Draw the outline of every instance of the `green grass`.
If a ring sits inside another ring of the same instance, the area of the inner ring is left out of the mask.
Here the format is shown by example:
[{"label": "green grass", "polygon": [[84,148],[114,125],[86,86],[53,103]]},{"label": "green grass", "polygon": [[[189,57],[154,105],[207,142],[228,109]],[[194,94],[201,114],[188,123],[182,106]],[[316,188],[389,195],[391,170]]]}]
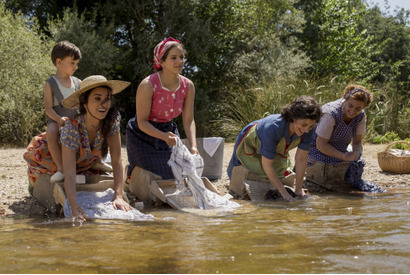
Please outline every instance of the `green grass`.
[{"label": "green grass", "polygon": [[[225,137],[227,141],[233,142],[241,129],[251,122],[267,116],[271,114],[280,113],[283,106],[290,103],[297,97],[301,95],[309,95],[313,97],[322,105],[340,98],[342,92],[349,82],[339,81],[338,77],[318,79],[310,78],[288,78],[280,78],[273,82],[256,85],[252,88],[231,87],[225,102],[223,102],[224,110],[219,119],[214,121],[215,131],[218,136]],[[374,99],[370,106],[365,109],[367,117],[367,129],[366,141],[377,143],[381,140],[387,143],[391,140],[406,140],[409,138],[410,112],[409,104],[410,96],[405,92],[401,92],[395,89],[394,85],[386,85],[382,87],[371,86],[356,81],[355,83],[363,85],[373,92]],[[390,132],[394,132],[396,136],[392,137]]]}]

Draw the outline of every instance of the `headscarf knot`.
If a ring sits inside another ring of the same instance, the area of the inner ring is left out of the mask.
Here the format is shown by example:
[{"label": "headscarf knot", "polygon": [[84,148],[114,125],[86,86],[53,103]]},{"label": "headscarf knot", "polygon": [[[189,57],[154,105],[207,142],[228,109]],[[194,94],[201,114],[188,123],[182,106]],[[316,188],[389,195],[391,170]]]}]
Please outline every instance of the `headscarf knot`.
[{"label": "headscarf knot", "polygon": [[161,62],[160,62],[164,54],[169,48],[175,44],[180,44],[180,41],[175,39],[171,37],[170,37],[166,39],[157,44],[155,48],[154,49],[154,68],[157,70],[161,69]]}]

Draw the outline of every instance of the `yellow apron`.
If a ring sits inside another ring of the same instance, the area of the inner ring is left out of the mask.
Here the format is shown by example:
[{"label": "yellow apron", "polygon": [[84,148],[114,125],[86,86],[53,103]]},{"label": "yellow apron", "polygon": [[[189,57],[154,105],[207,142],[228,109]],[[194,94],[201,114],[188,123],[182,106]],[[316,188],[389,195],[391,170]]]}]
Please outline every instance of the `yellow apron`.
[{"label": "yellow apron", "polygon": [[[256,128],[257,130],[257,123],[252,125],[244,135],[238,145],[236,149],[236,153],[237,157],[244,167],[263,178],[268,178],[262,166],[262,155],[259,153],[260,149],[261,143],[257,135]],[[293,149],[299,145],[301,139],[295,139],[289,144],[286,143],[286,138],[283,136],[279,142],[276,146],[276,154],[274,158],[273,166],[279,178],[283,178],[287,175],[292,171],[291,163],[289,159],[289,150]]]}]

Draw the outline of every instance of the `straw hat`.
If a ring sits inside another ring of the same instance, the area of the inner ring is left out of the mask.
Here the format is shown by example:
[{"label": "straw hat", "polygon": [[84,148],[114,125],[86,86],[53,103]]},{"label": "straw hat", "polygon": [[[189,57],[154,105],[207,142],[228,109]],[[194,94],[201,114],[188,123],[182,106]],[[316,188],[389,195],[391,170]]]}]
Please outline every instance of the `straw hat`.
[{"label": "straw hat", "polygon": [[93,75],[86,78],[82,81],[80,85],[80,89],[76,91],[72,94],[63,100],[62,103],[63,107],[70,109],[74,109],[79,108],[80,104],[79,99],[80,95],[85,92],[96,87],[105,86],[109,86],[112,90],[112,95],[120,92],[130,85],[130,82],[115,80],[107,80],[104,76],[100,75]]}]

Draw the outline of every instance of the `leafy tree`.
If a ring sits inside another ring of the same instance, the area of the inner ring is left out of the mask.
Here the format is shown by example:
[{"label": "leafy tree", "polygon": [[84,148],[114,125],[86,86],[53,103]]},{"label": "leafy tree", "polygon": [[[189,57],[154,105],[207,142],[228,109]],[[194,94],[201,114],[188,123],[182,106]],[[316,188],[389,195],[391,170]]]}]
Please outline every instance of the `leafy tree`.
[{"label": "leafy tree", "polygon": [[410,31],[409,22],[410,11],[400,10],[394,15],[389,15],[383,14],[377,6],[369,10],[364,18],[365,19],[364,23],[361,27],[362,29],[366,28],[369,34],[374,37],[374,42],[378,44],[384,44],[385,46],[380,54],[373,56],[373,60],[381,65],[381,69],[375,80],[382,84],[390,81],[407,82],[406,86],[409,87],[410,63]]},{"label": "leafy tree", "polygon": [[[117,27],[116,39],[120,47],[123,58],[121,69],[125,78],[133,80],[134,86],[128,94],[124,93],[120,96],[126,96],[128,101],[135,96],[136,85],[146,76],[153,72],[152,63],[153,49],[158,42],[166,37],[171,36],[181,40],[187,49],[187,62],[183,73],[194,81],[197,91],[195,111],[199,135],[209,135],[209,121],[220,114],[223,107],[219,103],[225,104],[226,93],[229,87],[240,85],[252,85],[263,80],[299,71],[305,67],[307,60],[297,48],[297,41],[290,34],[301,29],[302,21],[300,12],[294,9],[290,0],[276,1],[251,1],[229,0],[214,1],[208,0],[179,0],[157,1],[140,0],[132,2],[123,2],[107,3],[104,9],[108,13],[103,17],[112,19]],[[125,114],[133,116],[135,112],[135,106],[131,106]]]},{"label": "leafy tree", "polygon": [[93,19],[94,15],[95,14],[91,11],[99,9],[105,2],[104,0],[83,0],[79,1],[65,0],[4,0],[5,5],[7,9],[11,10],[15,13],[21,12],[27,16],[31,19],[36,19],[38,23],[40,31],[47,32],[48,22],[50,18],[61,18],[64,16],[64,12],[67,8],[74,9],[78,14],[82,14],[86,15],[86,20]]},{"label": "leafy tree", "polygon": [[293,7],[293,1],[263,1],[236,1],[236,4],[231,22],[232,26],[227,29],[231,30],[227,35],[220,37],[224,44],[229,42],[232,46],[226,54],[230,58],[224,65],[228,82],[234,85],[249,86],[266,81],[271,81],[283,76],[297,74],[307,66],[308,60],[305,55],[299,48],[301,45],[295,38],[294,34],[302,31],[303,20],[302,13]]},{"label": "leafy tree", "polygon": [[320,77],[331,75],[337,75],[345,79],[351,79],[372,80],[378,74],[380,67],[378,63],[372,60],[373,57],[380,53],[383,46],[375,44],[372,36],[368,34],[366,29],[359,30],[359,25],[363,20],[366,10],[362,1],[356,0],[345,1],[345,0],[302,0],[295,6],[304,11],[306,22],[303,34],[298,36],[304,42],[306,51],[313,63],[312,70]]},{"label": "leafy tree", "polygon": [[410,31],[409,20],[410,12],[403,9],[395,10],[395,14],[383,14],[377,6],[367,12],[363,26],[361,28],[366,28],[374,38],[375,43],[384,45],[383,49],[379,54],[372,57],[373,61],[378,63],[381,69],[374,79],[375,100],[373,106],[369,111],[374,114],[373,126],[378,134],[383,134],[389,131],[396,131],[403,139],[409,136],[410,131],[407,126],[410,122],[409,111],[410,113],[410,95],[409,91],[410,87]]},{"label": "leafy tree", "polygon": [[67,40],[75,44],[81,50],[82,56],[76,74],[81,80],[90,75],[103,75],[109,79],[116,77],[115,71],[115,67],[117,63],[118,51],[114,41],[112,38],[115,33],[115,29],[113,25],[108,23],[103,22],[98,25],[92,20],[86,20],[84,15],[78,15],[77,10],[67,9],[63,12],[63,17],[52,20],[49,20],[48,30],[52,38],[55,42]]},{"label": "leafy tree", "polygon": [[0,45],[1,64],[0,69],[0,144],[11,144],[23,146],[27,145],[33,136],[43,131],[47,120],[45,114],[43,102],[43,89],[45,81],[53,71],[54,67],[51,61],[50,55],[52,44],[38,32],[38,25],[36,21],[31,21],[20,13],[13,15],[9,10],[5,9],[4,4],[0,3],[0,35],[2,38]]},{"label": "leafy tree", "polygon": [[[132,87],[117,97],[121,103],[122,113],[126,121],[135,114],[135,92],[140,81],[152,72],[153,47],[165,37],[172,36],[183,41],[188,53],[186,65],[183,74],[194,81],[197,90],[195,112],[200,136],[209,134],[209,122],[214,116],[218,117],[224,107],[227,89],[237,86],[250,86],[267,79],[273,79],[279,75],[294,74],[306,67],[308,60],[299,49],[298,41],[291,35],[301,30],[303,22],[301,13],[292,6],[294,0],[260,0],[252,1],[230,0],[174,0],[96,1],[92,0],[73,2],[62,0],[44,0],[41,4],[37,1],[19,0],[6,0],[8,7],[25,12],[30,16],[39,18],[42,27],[55,41],[66,39],[80,47],[84,57],[81,61],[77,75],[81,77],[88,75],[94,67],[101,71],[108,70],[114,77],[132,81]],[[114,66],[109,68],[109,58],[99,60],[94,56],[107,46],[106,40],[114,41],[118,49],[117,62],[111,62]],[[63,18],[48,26],[45,18]],[[108,30],[106,22],[113,22],[115,35]],[[69,7],[72,14],[63,11],[65,7]],[[101,42],[104,47],[96,47]],[[96,60],[102,64],[92,64]],[[88,56],[93,58],[87,61]]]}]

